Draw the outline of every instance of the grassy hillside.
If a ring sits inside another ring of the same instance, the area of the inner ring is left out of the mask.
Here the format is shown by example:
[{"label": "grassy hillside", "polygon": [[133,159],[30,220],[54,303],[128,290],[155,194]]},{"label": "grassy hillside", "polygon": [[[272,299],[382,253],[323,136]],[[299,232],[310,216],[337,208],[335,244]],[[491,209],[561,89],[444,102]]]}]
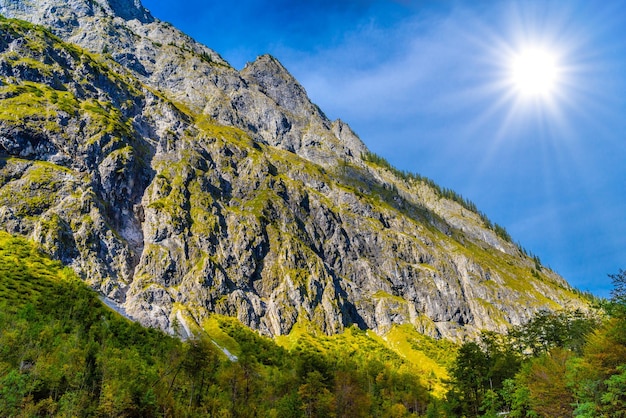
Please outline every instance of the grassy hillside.
[{"label": "grassy hillside", "polygon": [[[232,318],[214,317],[205,324],[204,336],[185,343],[152,329],[146,329],[120,316],[102,304],[96,294],[75,277],[71,270],[43,256],[31,242],[0,232],[0,416],[7,416],[274,416],[289,417],[312,416],[416,416],[425,412],[432,399],[429,389],[417,373],[416,363],[405,359],[362,331],[352,329],[335,337],[316,337],[301,330],[286,338],[280,345],[251,331]],[[230,361],[213,341],[237,355],[238,361]]]}]

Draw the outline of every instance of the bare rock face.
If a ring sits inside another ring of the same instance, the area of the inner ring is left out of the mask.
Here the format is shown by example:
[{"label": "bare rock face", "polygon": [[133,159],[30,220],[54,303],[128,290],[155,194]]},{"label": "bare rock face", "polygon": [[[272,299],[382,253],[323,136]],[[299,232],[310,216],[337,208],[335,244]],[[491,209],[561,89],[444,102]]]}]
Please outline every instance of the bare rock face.
[{"label": "bare rock face", "polygon": [[17,2],[0,0],[0,14],[44,25],[49,29],[16,20],[0,19],[0,226],[9,232],[32,237],[49,254],[74,268],[87,283],[120,303],[141,323],[176,333],[181,312],[200,323],[213,313],[231,316],[271,337],[288,333],[297,322],[305,320],[331,335],[353,325],[383,334],[395,325],[408,323],[431,336],[462,339],[484,329],[501,331],[528,320],[538,310],[586,306],[561,277],[531,260],[462,202],[444,196],[433,184],[417,177],[405,176],[367,157],[367,148],[349,126],[339,120],[332,122],[308,98],[304,89],[274,57],[262,56],[238,72],[211,50],[150,15],[136,0],[88,0]]}]

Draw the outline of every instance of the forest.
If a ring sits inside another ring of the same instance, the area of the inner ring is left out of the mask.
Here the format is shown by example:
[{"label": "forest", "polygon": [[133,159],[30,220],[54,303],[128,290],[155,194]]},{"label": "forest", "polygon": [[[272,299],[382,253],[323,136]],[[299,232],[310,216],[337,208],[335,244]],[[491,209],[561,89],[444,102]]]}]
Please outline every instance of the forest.
[{"label": "forest", "polygon": [[355,327],[334,339],[304,334],[288,347],[254,333],[232,318],[216,317],[214,321],[224,340],[233,341],[237,361],[227,358],[211,338],[201,333],[196,338],[183,341],[153,329],[144,328],[114,313],[68,268],[43,256],[32,242],[0,232],[0,416],[15,417],[47,416],[158,417],[481,417],[626,417],[626,271],[611,275],[615,286],[610,300],[597,300],[593,312],[569,311],[539,314],[526,325],[512,328],[507,335],[484,333],[479,340],[452,347],[449,342],[441,341],[439,351],[454,354],[448,359],[441,357],[449,372],[444,391],[437,391],[403,358]]}]

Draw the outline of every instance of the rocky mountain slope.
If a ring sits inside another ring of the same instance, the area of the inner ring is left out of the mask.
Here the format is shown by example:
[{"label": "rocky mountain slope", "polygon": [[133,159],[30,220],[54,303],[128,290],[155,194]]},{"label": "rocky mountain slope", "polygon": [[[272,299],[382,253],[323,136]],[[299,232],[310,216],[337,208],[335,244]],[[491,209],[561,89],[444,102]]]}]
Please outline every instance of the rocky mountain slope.
[{"label": "rocky mountain slope", "polygon": [[201,325],[212,312],[231,316],[271,337],[286,334],[299,322],[308,322],[329,335],[355,324],[383,335],[397,324],[411,323],[420,333],[458,339],[482,329],[499,330],[526,321],[538,310],[586,306],[564,280],[526,255],[464,201],[417,176],[403,175],[367,152],[367,148],[345,123],[328,119],[285,68],[274,57],[262,56],[239,72],[228,65],[218,54],[155,18],[135,0],[54,0],[17,2],[0,0],[0,23],[0,225],[5,231],[33,238],[49,254],[72,267],[90,285],[123,305],[127,312],[143,324],[175,333],[192,324]]}]

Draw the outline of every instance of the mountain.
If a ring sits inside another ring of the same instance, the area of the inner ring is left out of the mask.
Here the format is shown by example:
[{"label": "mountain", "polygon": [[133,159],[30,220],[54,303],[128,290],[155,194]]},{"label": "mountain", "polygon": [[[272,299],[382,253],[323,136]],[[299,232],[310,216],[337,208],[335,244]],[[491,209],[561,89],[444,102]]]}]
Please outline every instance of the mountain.
[{"label": "mountain", "polygon": [[461,339],[483,330],[505,331],[509,326],[527,322],[537,311],[584,307],[588,304],[568,283],[512,242],[504,230],[488,221],[470,202],[420,176],[401,172],[371,153],[345,122],[329,120],[308,98],[304,89],[274,57],[264,55],[237,72],[215,52],[154,17],[136,0],[52,0],[19,2],[0,0],[0,83],[0,224],[6,232],[31,238],[49,255],[74,269],[86,283],[121,305],[139,323],[182,335],[205,325],[212,314],[231,316],[267,336],[287,335],[299,323],[332,336],[354,325],[383,336],[402,324],[430,336]]}]

